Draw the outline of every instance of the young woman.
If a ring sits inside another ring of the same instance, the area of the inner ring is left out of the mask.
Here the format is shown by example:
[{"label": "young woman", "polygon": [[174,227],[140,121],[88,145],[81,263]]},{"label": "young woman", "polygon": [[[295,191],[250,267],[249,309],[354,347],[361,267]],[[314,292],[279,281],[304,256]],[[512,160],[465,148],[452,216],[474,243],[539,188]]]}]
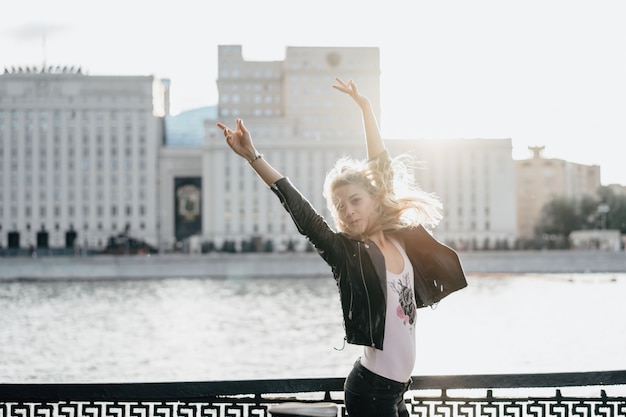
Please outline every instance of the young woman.
[{"label": "young woman", "polygon": [[339,290],[347,342],[364,346],[363,354],[356,362],[345,383],[345,406],[350,417],[373,416],[408,416],[403,395],[408,389],[416,355],[415,322],[417,308],[433,305],[449,294],[467,285],[457,254],[434,239],[424,227],[434,227],[441,218],[441,204],[435,197],[411,185],[407,167],[399,159],[391,160],[382,140],[369,99],[360,94],[356,84],[338,79],[333,88],[350,96],[361,109],[365,130],[368,161],[341,158],[328,174],[324,186],[324,194],[338,230],[333,230],[294,186],[259,153],[241,119],[236,119],[236,129],[232,130],[222,123],[217,123],[232,150],[247,160],[262,180],[272,189],[291,216],[300,233],[306,236],[331,268]]}]

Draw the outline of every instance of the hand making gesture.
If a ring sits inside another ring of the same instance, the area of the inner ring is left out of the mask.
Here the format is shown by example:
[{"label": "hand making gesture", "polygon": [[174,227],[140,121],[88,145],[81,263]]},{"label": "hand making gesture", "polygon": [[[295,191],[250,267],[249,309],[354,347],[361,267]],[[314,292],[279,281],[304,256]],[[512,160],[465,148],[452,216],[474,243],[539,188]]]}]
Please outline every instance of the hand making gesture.
[{"label": "hand making gesture", "polygon": [[227,143],[232,150],[238,155],[246,159],[265,183],[270,186],[283,177],[283,175],[269,164],[257,150],[254,145],[250,133],[246,128],[241,118],[236,118],[236,129],[234,131],[221,122],[217,122],[217,127],[222,130]]},{"label": "hand making gesture", "polygon": [[355,82],[351,80],[347,83],[338,77],[336,77],[337,84],[332,85],[333,88],[350,96],[360,108],[362,113],[366,136],[367,142],[367,151],[368,159],[378,155],[386,150],[384,143],[383,143],[375,116],[368,98],[360,93]]},{"label": "hand making gesture", "polygon": [[347,83],[342,80],[338,77],[336,77],[337,84],[335,84],[331,87],[348,95],[361,107],[362,107],[370,103],[367,97],[360,94],[358,90],[357,84],[351,80]]},{"label": "hand making gesture", "polygon": [[232,130],[222,123],[218,121],[217,126],[222,129],[227,143],[232,150],[237,154],[248,160],[255,158],[256,150],[253,144],[250,133],[245,127],[242,119],[238,118],[236,120],[236,130]]}]

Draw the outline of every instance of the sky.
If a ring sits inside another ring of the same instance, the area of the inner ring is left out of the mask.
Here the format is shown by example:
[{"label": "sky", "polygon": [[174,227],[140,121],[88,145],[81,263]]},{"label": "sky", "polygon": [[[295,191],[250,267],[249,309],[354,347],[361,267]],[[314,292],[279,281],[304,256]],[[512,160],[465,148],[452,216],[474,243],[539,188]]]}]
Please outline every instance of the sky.
[{"label": "sky", "polygon": [[[242,45],[245,60],[283,60],[288,46],[360,46],[380,48],[381,86],[381,130],[384,138],[413,138],[436,139],[511,138],[513,159],[529,158],[528,146],[545,146],[544,156],[601,167],[601,184],[626,184],[625,153],[622,149],[626,136],[626,2],[622,0],[440,0],[436,1],[274,0],[188,0],[166,1],[110,0],[22,0],[13,2],[0,13],[0,67],[46,65],[79,66],[89,75],[154,75],[171,80],[171,103],[173,113],[217,104],[217,45]],[[351,74],[336,74],[349,80]]]}]

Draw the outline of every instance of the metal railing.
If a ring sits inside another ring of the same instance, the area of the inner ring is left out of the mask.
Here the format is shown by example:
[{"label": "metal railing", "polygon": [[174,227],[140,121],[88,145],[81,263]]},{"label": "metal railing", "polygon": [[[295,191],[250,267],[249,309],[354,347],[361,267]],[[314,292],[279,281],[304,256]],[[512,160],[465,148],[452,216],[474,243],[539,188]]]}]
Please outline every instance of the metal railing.
[{"label": "metal railing", "polygon": [[[261,417],[268,416],[268,406],[285,401],[332,402],[338,404],[340,417],[346,415],[343,405],[343,378],[322,379],[297,379],[154,383],[24,384],[0,384],[0,417],[81,416],[99,417],[180,416],[206,416]],[[571,373],[434,376],[415,376],[405,399],[411,416],[586,416],[626,416],[626,371],[606,371]],[[577,395],[563,395],[563,391],[571,387]],[[537,390],[551,393],[536,394]],[[609,388],[613,393],[606,395]]]}]

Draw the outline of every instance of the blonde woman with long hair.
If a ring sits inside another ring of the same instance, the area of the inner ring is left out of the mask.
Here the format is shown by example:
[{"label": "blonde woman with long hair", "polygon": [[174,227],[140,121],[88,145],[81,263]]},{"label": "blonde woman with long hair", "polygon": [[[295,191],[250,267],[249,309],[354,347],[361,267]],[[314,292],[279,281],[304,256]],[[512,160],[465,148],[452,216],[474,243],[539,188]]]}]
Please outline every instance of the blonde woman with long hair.
[{"label": "blonde woman with long hair", "polygon": [[345,340],[349,343],[363,346],[363,352],[346,379],[344,389],[346,410],[351,417],[409,416],[403,395],[409,388],[416,357],[416,313],[418,308],[434,305],[447,295],[468,285],[456,252],[432,238],[427,229],[436,226],[441,218],[441,205],[438,199],[413,184],[409,166],[403,163],[403,158],[391,159],[381,137],[369,99],[360,93],[356,84],[338,79],[333,88],[352,98],[361,110],[365,130],[367,157],[365,161],[341,158],[327,175],[323,191],[338,230],[333,230],[286,177],[272,166],[255,147],[251,135],[241,119],[237,119],[234,131],[221,122],[216,125],[223,131],[227,143],[234,152],[247,160],[258,175],[271,189],[291,216],[300,233],[306,236],[330,267],[339,289],[345,332]]}]

